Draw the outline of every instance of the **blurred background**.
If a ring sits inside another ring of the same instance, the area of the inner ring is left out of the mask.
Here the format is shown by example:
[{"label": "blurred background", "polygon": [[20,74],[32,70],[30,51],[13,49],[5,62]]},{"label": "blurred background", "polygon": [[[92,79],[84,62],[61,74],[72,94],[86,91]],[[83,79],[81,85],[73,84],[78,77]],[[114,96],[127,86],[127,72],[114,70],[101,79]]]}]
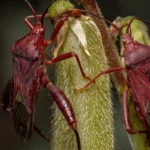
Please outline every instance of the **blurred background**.
[{"label": "blurred background", "polygon": [[[29,9],[27,4],[22,0],[7,0],[3,1],[0,1],[0,36],[0,80],[0,95],[2,95],[3,91],[8,80],[12,74],[12,57],[10,52],[12,45],[15,41],[19,39],[29,32],[29,30],[24,22],[24,18],[29,15],[31,15],[31,11]],[[23,144],[18,138],[14,130],[11,119],[10,115],[4,112],[0,108],[0,149],[3,150],[50,150],[50,144],[35,133],[33,135],[31,139],[27,144]],[[121,0],[97,0],[98,3],[103,13],[104,17],[112,21],[118,16],[124,17],[130,15],[134,15],[139,17],[145,20],[150,21],[150,1],[146,0],[125,0],[127,1]],[[35,122],[44,132],[48,133],[50,130],[50,122],[52,113],[50,109],[53,101],[50,97],[45,89],[41,89],[36,107],[36,115]],[[121,120],[121,108],[117,95],[114,94],[113,92],[114,115],[115,137],[115,150],[131,150],[128,139]],[[37,13],[38,14],[42,13],[48,4],[48,0],[30,0],[30,2]],[[49,38],[53,29],[51,24],[48,19],[45,19],[46,33],[46,39],[50,39]],[[52,72],[48,72],[51,80],[54,77]]]}]

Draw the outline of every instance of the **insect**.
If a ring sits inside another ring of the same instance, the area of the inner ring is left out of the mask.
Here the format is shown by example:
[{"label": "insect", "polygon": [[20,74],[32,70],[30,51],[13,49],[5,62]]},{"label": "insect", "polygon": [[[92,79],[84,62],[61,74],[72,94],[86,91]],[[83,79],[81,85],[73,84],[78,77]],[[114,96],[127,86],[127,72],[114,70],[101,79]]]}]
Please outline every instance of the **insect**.
[{"label": "insect", "polygon": [[[26,1],[34,16],[29,16],[25,18],[25,22],[31,31],[27,35],[15,42],[12,48],[13,62],[13,75],[7,84],[3,94],[2,103],[3,108],[11,113],[12,118],[15,129],[22,141],[26,142],[30,139],[32,134],[34,130],[40,134],[44,138],[49,141],[49,139],[41,132],[39,128],[35,126],[34,122],[35,106],[37,96],[41,87],[45,87],[52,96],[60,110],[64,116],[69,125],[75,133],[78,147],[78,150],[82,149],[81,148],[79,135],[77,130],[77,126],[74,112],[69,100],[66,96],[61,89],[57,88],[49,79],[46,73],[46,68],[51,65],[57,62],[68,58],[75,57],[79,66],[82,76],[90,81],[90,79],[84,72],[82,66],[78,57],[75,53],[72,52],[57,56],[56,58],[49,60],[47,59],[45,50],[48,45],[52,43],[64,22],[70,16],[75,16],[79,13],[75,11],[62,18],[58,23],[55,28],[50,39],[51,40],[45,40],[44,37],[45,30],[43,26],[43,19],[49,15],[45,12],[41,15],[36,15],[34,10],[30,3]],[[36,21],[35,26],[28,20],[34,18]],[[42,18],[40,23],[39,18]]]},{"label": "insect", "polygon": [[[126,32],[126,33],[122,35],[123,43],[124,47],[123,58],[124,56],[125,67],[123,68],[121,67],[111,68],[100,73],[83,87],[79,89],[77,89],[78,92],[83,90],[90,86],[96,79],[102,75],[108,74],[113,72],[126,70],[127,76],[126,85],[125,87],[122,99],[122,105],[123,111],[122,109],[123,117],[123,122],[125,126],[126,131],[130,134],[135,134],[148,133],[149,130],[150,132],[150,94],[149,96],[150,88],[150,59],[150,46],[145,45],[135,41],[131,35],[131,24],[135,18],[136,19],[142,21],[149,24],[149,23],[140,19],[136,17],[133,17],[130,21],[127,27]],[[130,92],[134,106],[138,116],[143,124],[147,129],[148,130],[132,130],[130,121],[128,103],[128,92]],[[117,29],[120,33],[120,31],[115,25],[111,23],[111,25]],[[109,24],[110,22],[106,20]]]}]

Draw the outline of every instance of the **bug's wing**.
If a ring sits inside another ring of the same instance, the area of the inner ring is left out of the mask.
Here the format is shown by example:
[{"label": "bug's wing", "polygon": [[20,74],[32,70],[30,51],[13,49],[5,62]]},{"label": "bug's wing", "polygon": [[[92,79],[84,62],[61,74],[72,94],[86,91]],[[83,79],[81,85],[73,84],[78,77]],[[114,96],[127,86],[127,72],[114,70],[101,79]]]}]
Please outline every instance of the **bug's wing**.
[{"label": "bug's wing", "polygon": [[14,83],[13,98],[11,102],[12,112],[12,117],[13,121],[16,131],[22,140],[26,142],[30,138],[34,128],[34,111],[36,96],[39,89],[40,88],[37,88],[38,73],[39,59],[39,54],[41,47],[40,42],[41,38],[40,33],[38,35],[37,29],[40,26],[37,26],[37,28],[35,26],[35,32],[29,32],[27,35],[15,42],[13,46],[11,51],[13,56],[13,74],[14,78],[13,79]]},{"label": "bug's wing", "polygon": [[35,100],[37,84],[37,75],[38,65],[38,61],[23,60],[19,58],[14,58],[14,96],[12,104],[12,116],[15,129],[20,138],[25,142],[27,142],[30,138],[32,134],[34,127],[34,114]]},{"label": "bug's wing", "polygon": [[134,70],[130,70],[126,71],[128,72],[129,84],[128,82],[132,98],[133,101],[136,109],[137,112],[138,110],[138,114],[140,118],[144,123],[145,125],[145,121],[150,127],[150,115],[149,117],[150,113],[150,83],[148,78],[143,72],[138,69]]}]

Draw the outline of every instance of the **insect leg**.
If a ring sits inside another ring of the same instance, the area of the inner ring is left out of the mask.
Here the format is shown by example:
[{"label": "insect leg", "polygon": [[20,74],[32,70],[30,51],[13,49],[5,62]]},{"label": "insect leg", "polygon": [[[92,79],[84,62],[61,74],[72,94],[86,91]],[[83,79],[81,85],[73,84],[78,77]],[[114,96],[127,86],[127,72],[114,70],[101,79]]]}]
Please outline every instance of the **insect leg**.
[{"label": "insect leg", "polygon": [[[25,1],[28,5],[33,14],[36,21],[38,22],[38,19],[36,14],[35,11],[32,6],[28,1],[29,0],[25,0]],[[33,29],[33,25],[27,20],[25,18],[25,22],[30,29]]]},{"label": "insect leg", "polygon": [[112,68],[104,71],[100,73],[89,82],[84,86],[82,88],[78,89],[76,89],[77,92],[81,92],[91,85],[93,82],[96,82],[94,81],[102,75],[108,74],[113,72],[125,70],[125,68],[121,67],[115,67],[117,68]]},{"label": "insect leg", "polygon": [[46,140],[51,143],[53,142],[48,138],[46,134],[44,134],[35,124],[34,126],[34,130],[41,136]]},{"label": "insect leg", "polygon": [[4,110],[9,112],[11,108],[10,107],[10,102],[13,96],[13,87],[14,85],[13,81],[13,77],[11,77],[8,82],[3,93],[2,98],[2,103],[0,105]]},{"label": "insect leg", "polygon": [[33,16],[27,16],[24,20],[24,21],[30,30],[32,30],[34,27],[29,20],[29,19],[34,18],[36,17]]},{"label": "insect leg", "polygon": [[63,60],[70,58],[75,57],[78,64],[80,70],[83,77],[89,80],[91,80],[90,77],[87,76],[84,71],[78,56],[76,53],[72,52],[70,52],[60,55],[53,59],[49,61],[47,61],[47,65],[50,65]]},{"label": "insect leg", "polygon": [[149,131],[145,130],[132,130],[131,127],[130,119],[129,114],[129,110],[127,102],[128,104],[128,87],[126,86],[124,90],[123,96],[122,99],[122,111],[123,115],[122,113],[123,121],[123,122],[125,126],[126,131],[130,134],[139,134],[146,133]]},{"label": "insect leg", "polygon": [[48,90],[54,99],[56,103],[65,117],[68,123],[73,130],[76,130],[76,122],[75,117],[72,106],[71,105],[69,100],[66,96],[63,91],[54,85],[50,83],[47,87]]},{"label": "insect leg", "polygon": [[59,21],[54,29],[51,37],[50,40],[44,42],[48,44],[47,45],[51,44],[51,42],[53,42],[57,35],[64,23],[68,18],[69,17],[76,16],[80,16],[81,14],[82,13],[78,10],[72,10],[72,13],[69,14],[64,17]]},{"label": "insect leg", "polygon": [[49,7],[55,0],[54,0],[50,2],[45,10],[42,15],[36,15],[35,11],[31,5],[28,1],[29,0],[25,0],[25,3],[26,1],[28,5],[33,14],[33,16],[28,16],[25,18],[25,22],[30,29],[32,30],[34,27],[28,19],[33,18],[37,21],[35,22],[39,22],[39,18],[41,18],[41,23],[43,26],[43,20],[44,18],[50,16],[47,14],[46,13]]},{"label": "insect leg", "polygon": [[[34,28],[34,24],[33,26],[32,23],[28,20],[31,19],[35,18],[36,17],[32,15],[30,16],[25,17],[24,21],[29,28],[30,29],[32,30]],[[36,18],[41,18],[43,16],[40,14],[36,16],[38,17]],[[48,17],[50,15],[46,14],[45,17]]]},{"label": "insect leg", "polygon": [[[80,11],[76,10],[73,10],[73,12],[67,15],[60,20],[54,29],[51,37],[50,40],[45,40],[45,44],[46,46],[51,44],[52,41],[53,43],[53,41],[56,37],[57,35],[64,23],[68,18],[68,17],[75,16],[80,16],[81,15]],[[34,24],[33,26],[32,23],[28,20],[31,19],[35,18],[35,15],[31,15],[33,16],[27,16],[24,21],[25,21],[26,24],[29,28],[30,29],[32,30],[34,28]],[[36,14],[37,18],[41,18],[44,16],[40,14],[41,15],[37,15]],[[45,14],[44,18],[45,17],[48,17],[49,15],[50,14]],[[42,22],[43,24],[43,21]]]},{"label": "insect leg", "polygon": [[133,17],[130,21],[127,27],[126,32],[127,33],[131,36],[131,24],[135,19],[143,22],[149,25],[150,25],[150,23],[149,22],[137,17]]},{"label": "insect leg", "polygon": [[63,92],[63,91],[56,87],[55,85],[49,84],[47,87],[48,90],[52,96],[56,103],[59,108],[66,119],[69,125],[72,129],[74,132],[76,136],[77,146],[78,144],[78,150],[80,150],[81,149],[80,142],[79,134],[78,134],[76,122],[75,115],[73,109],[69,100]]},{"label": "insect leg", "polygon": [[[68,17],[75,16],[80,16],[81,15],[80,11],[76,10],[74,10],[74,11],[61,19],[58,23],[54,29],[51,37],[50,40],[46,41],[45,39],[45,44],[48,45],[52,43],[50,42],[54,42],[53,41],[57,35],[64,23],[68,18]],[[33,15],[30,16],[27,16],[24,21],[25,21],[26,25],[32,30],[34,28],[34,24],[33,26],[29,20],[30,19],[32,19],[36,17]],[[44,16],[40,14],[36,16],[38,17],[36,18],[40,18]],[[49,17],[49,14],[45,14],[44,18],[45,17]]]},{"label": "insect leg", "polygon": [[60,110],[68,123],[68,124],[72,129],[74,132],[76,136],[77,146],[78,144],[78,150],[82,149],[81,148],[80,139],[79,134],[77,130],[77,126],[74,112],[71,104],[69,100],[66,96],[63,91],[51,83],[46,74],[44,74],[42,78],[42,82],[41,80],[43,86],[46,87],[49,92],[52,96]]}]

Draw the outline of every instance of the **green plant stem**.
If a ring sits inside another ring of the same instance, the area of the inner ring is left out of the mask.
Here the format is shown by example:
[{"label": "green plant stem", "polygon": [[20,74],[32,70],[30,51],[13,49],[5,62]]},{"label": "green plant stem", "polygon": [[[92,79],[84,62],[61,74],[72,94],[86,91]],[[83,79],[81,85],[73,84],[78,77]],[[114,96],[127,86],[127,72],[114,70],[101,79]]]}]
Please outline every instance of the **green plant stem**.
[{"label": "green plant stem", "polygon": [[[122,66],[118,52],[117,48],[111,35],[108,30],[107,26],[103,20],[93,16],[91,16],[97,25],[100,31],[102,38],[103,43],[105,50],[106,55],[108,62],[108,66],[109,64],[110,68]],[[83,7],[84,7],[86,11],[94,14],[98,16],[103,17],[99,7],[98,6],[96,0],[82,0]],[[121,85],[124,87],[125,81],[125,79],[124,72],[121,71],[119,72],[114,73],[114,82],[116,86],[117,87]]]},{"label": "green plant stem", "polygon": [[[77,122],[77,127],[81,141],[82,150],[114,150],[113,124],[113,114],[111,98],[110,89],[110,83],[109,76],[105,75],[87,89],[81,93],[75,92],[75,89],[80,88],[88,82],[87,80],[83,78],[80,71],[75,58],[71,58],[61,62],[56,65],[56,78],[55,83],[58,87],[62,89],[69,99],[73,107],[75,114]],[[96,26],[96,32],[92,25],[94,22],[88,17],[82,16],[78,18],[69,18],[65,25],[62,28],[57,37],[56,42],[55,49],[59,48],[58,55],[69,52],[74,52],[78,55],[83,67],[86,74],[92,78],[93,77],[106,68],[108,68],[103,45],[102,42],[101,36]],[[53,141],[56,141],[52,148],[55,150],[77,150],[77,147],[74,133],[73,132],[66,122],[66,121],[57,106],[54,106],[55,110],[53,128],[54,126],[54,136]],[[85,47],[81,43],[77,36],[76,32],[72,31],[71,24],[78,24],[78,20],[80,22],[85,34],[87,43],[87,49],[90,55],[87,54]],[[60,41],[60,36],[63,40],[62,35],[66,37],[61,45],[59,45]],[[67,25],[67,31],[65,30]],[[64,35],[64,30],[66,32]],[[92,24],[89,23],[92,22]]]}]

